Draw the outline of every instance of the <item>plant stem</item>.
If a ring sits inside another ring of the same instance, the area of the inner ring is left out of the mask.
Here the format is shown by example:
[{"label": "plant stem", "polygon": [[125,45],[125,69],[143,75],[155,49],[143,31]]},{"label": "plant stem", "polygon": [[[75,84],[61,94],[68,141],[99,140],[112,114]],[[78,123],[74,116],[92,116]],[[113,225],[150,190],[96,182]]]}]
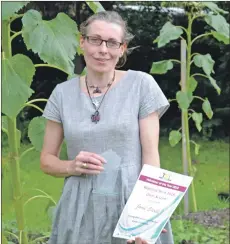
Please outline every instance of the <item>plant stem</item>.
[{"label": "plant stem", "polygon": [[9,29],[10,25],[7,21],[3,21],[2,28],[2,47],[5,59],[6,58],[10,58],[12,55],[11,47],[10,42],[10,33]]},{"label": "plant stem", "polygon": [[36,244],[37,242],[50,237],[50,235],[46,235],[46,236],[39,237],[31,241],[31,244],[35,243]]},{"label": "plant stem", "polygon": [[27,105],[35,102],[47,102],[48,100],[49,99],[41,98],[39,99],[35,99],[31,100],[26,103]]},{"label": "plant stem", "polygon": [[195,55],[200,55],[200,53],[193,53],[191,56],[191,58]]},{"label": "plant stem", "polygon": [[22,243],[28,244],[28,241],[26,232],[24,231],[25,227],[24,210],[23,205],[22,192],[20,178],[19,154],[18,151],[16,128],[16,118],[14,119],[7,118],[8,122],[8,139],[10,150],[10,156],[9,160],[11,169],[13,186],[13,197],[15,206],[16,218],[19,232],[21,232],[21,237]]},{"label": "plant stem", "polygon": [[198,145],[192,140],[189,141],[195,145]]},{"label": "plant stem", "polygon": [[43,110],[39,107],[33,104],[27,104],[27,102],[24,106],[24,107],[28,106],[33,107],[40,111],[42,114],[43,112]]},{"label": "plant stem", "polygon": [[34,196],[29,199],[24,203],[24,207],[31,201],[38,198],[43,198],[50,199],[50,198],[44,195],[37,195],[35,196]]},{"label": "plant stem", "polygon": [[[188,13],[188,27],[187,46],[187,58],[186,77],[186,90],[188,86],[189,87],[190,68],[191,56],[191,52],[192,42],[191,38],[192,30],[192,24],[193,20],[191,15],[192,14]],[[192,172],[191,153],[190,146],[190,133],[189,129],[188,110],[186,110],[183,112],[183,116],[185,124],[185,129],[186,147],[186,151],[188,162],[189,173],[191,176]],[[197,212],[197,205],[196,200],[195,189],[193,181],[192,180],[191,186],[194,211]]]},{"label": "plant stem", "polygon": [[[20,176],[19,158],[18,147],[19,147],[18,143],[16,123],[16,118],[11,118],[7,117],[8,127],[8,131],[9,157],[9,162],[11,170],[12,177],[13,191],[13,195],[17,224],[19,233],[21,236],[21,243],[26,244],[28,244],[28,240],[27,235],[25,231],[25,223],[23,203]],[[10,35],[10,23],[3,21],[2,28],[3,40],[2,44],[2,48],[5,54],[6,59],[8,59],[12,57],[12,53]]]},{"label": "plant stem", "polygon": [[192,109],[188,109],[188,111],[192,111],[194,113],[196,112]]},{"label": "plant stem", "polygon": [[18,236],[11,232],[7,231],[4,230],[4,233],[10,235],[16,239],[18,240]]},{"label": "plant stem", "polygon": [[11,41],[11,43],[13,39],[17,37],[17,36],[22,34],[22,31],[18,31],[20,32],[17,32],[13,35],[12,35],[10,39]]},{"label": "plant stem", "polygon": [[[190,114],[188,117],[188,122],[190,120],[192,116]],[[178,130],[178,131],[182,130],[182,128],[181,126]]]},{"label": "plant stem", "polygon": [[196,73],[191,76],[201,76],[207,78],[208,79],[210,78],[206,75],[198,73]]},{"label": "plant stem", "polygon": [[3,128],[1,128],[2,131],[8,135],[8,133],[7,129]]},{"label": "plant stem", "polygon": [[169,60],[177,63],[182,63],[178,60],[175,59],[171,59]]},{"label": "plant stem", "polygon": [[36,148],[34,147],[32,147],[28,149],[23,152],[20,156],[19,162],[20,160],[21,162],[21,160],[25,155],[31,151],[32,151]]},{"label": "plant stem", "polygon": [[187,29],[182,26],[175,26],[178,27],[185,31],[185,32],[188,36],[188,32]]},{"label": "plant stem", "polygon": [[49,67],[54,68],[60,70],[64,72],[68,75],[70,75],[70,74],[61,68],[57,66],[49,64],[38,64],[34,65],[35,68],[42,67]]},{"label": "plant stem", "polygon": [[177,99],[168,99],[169,102],[177,101]]},{"label": "plant stem", "polygon": [[192,40],[191,45],[197,40],[201,38],[206,36],[213,35],[212,33],[204,33],[206,34],[202,34],[193,39],[193,42]]},{"label": "plant stem", "polygon": [[200,17],[204,17],[206,15],[202,14],[198,14],[198,15],[193,16],[191,20],[192,23],[195,19],[196,19]]},{"label": "plant stem", "polygon": [[193,96],[193,97],[203,101],[204,101],[206,100],[198,96]]},{"label": "plant stem", "polygon": [[10,23],[12,23],[15,19],[20,18],[24,16],[24,14],[17,14],[15,17],[11,18]]}]

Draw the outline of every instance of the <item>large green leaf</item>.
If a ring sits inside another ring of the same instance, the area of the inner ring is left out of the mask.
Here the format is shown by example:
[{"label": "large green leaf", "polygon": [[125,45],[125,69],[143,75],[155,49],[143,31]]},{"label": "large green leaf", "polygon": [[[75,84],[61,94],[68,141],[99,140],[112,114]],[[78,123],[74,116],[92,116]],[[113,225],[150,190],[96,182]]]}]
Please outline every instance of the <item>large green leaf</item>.
[{"label": "large green leaf", "polygon": [[180,132],[178,131],[172,130],[170,133],[169,138],[169,142],[172,147],[173,147],[181,140],[182,136]]},{"label": "large green leaf", "polygon": [[202,105],[202,108],[205,113],[209,119],[211,119],[213,115],[213,113],[209,100],[206,98]]},{"label": "large green leaf", "polygon": [[150,73],[155,74],[163,74],[167,73],[167,71],[172,69],[173,67],[173,62],[170,60],[162,60],[164,61],[154,62],[153,61],[152,66],[150,72]]},{"label": "large green leaf", "polygon": [[175,40],[179,38],[183,32],[181,28],[173,25],[172,26],[171,22],[166,22],[165,24],[160,31],[160,34],[154,42],[155,44],[157,41],[159,48],[164,46],[172,40]]},{"label": "large green leaf", "polygon": [[86,1],[87,4],[94,13],[105,11],[105,10],[101,4],[99,3],[101,2],[91,1]]},{"label": "large green leaf", "polygon": [[78,30],[77,35],[77,44],[78,42],[77,47],[77,53],[79,56],[84,54],[84,53],[80,46],[80,40],[81,34]]},{"label": "large green leaf", "polygon": [[34,10],[29,10],[24,16],[22,20],[23,24],[22,34],[25,43],[28,49],[32,49],[33,52],[38,54],[41,59],[49,64],[57,66],[65,71],[70,74],[74,74],[74,65],[72,61],[76,53],[78,44],[77,37],[77,33],[78,31],[76,23],[69,17],[63,13],[58,14],[55,19],[48,21],[42,20],[42,17],[40,13]]},{"label": "large green leaf", "polygon": [[227,45],[230,44],[230,38],[228,36],[224,35],[221,33],[215,31],[211,31],[212,34],[214,38],[221,42],[225,42],[223,43]]},{"label": "large green leaf", "polygon": [[195,79],[194,77],[190,77],[189,80],[189,84],[188,91],[190,92],[194,92],[196,88],[198,83]]},{"label": "large green leaf", "polygon": [[[40,152],[42,150],[44,137],[46,124],[46,120],[44,117],[40,116],[38,117],[33,118],[29,125],[28,131],[28,135],[30,139],[32,144],[35,148],[36,150]],[[63,160],[68,158],[67,155],[67,147],[65,142],[63,142],[60,154],[60,158],[63,159]]]},{"label": "large green leaf", "polygon": [[230,33],[229,29],[229,25],[223,16],[218,14],[219,15],[208,15],[204,18],[207,24],[211,26],[218,32],[222,34],[228,38],[229,38],[229,33]]},{"label": "large green leaf", "polygon": [[2,20],[8,20],[16,14],[14,13],[16,13],[23,7],[29,3],[27,1],[21,2],[20,1],[18,2],[15,1],[11,2],[7,1],[3,1],[2,4]]},{"label": "large green leaf", "polygon": [[192,93],[190,92],[186,92],[178,91],[176,94],[176,98],[180,108],[183,109],[188,109],[193,99]]},{"label": "large green leaf", "polygon": [[215,79],[214,79],[210,76],[209,75],[209,79],[212,85],[216,90],[218,94],[219,96],[221,92],[221,90],[219,86],[218,86]]},{"label": "large green leaf", "polygon": [[35,148],[36,150],[40,152],[42,150],[44,135],[46,123],[46,119],[43,117],[37,117],[33,118],[29,125],[28,130],[28,135],[32,144]]},{"label": "large green leaf", "polygon": [[198,67],[202,68],[205,73],[209,76],[212,73],[210,72],[214,73],[213,68],[215,62],[212,58],[210,54],[203,55],[199,54],[198,54],[194,56],[193,61],[194,59],[194,64]]},{"label": "large green leaf", "polygon": [[192,118],[194,121],[196,125],[197,130],[200,132],[202,128],[201,124],[203,120],[203,115],[204,114],[200,113],[193,112],[192,117]]},{"label": "large green leaf", "polygon": [[29,88],[33,77],[35,73],[35,69],[33,64],[31,60],[27,57],[21,54],[18,54],[8,59],[3,59],[2,64],[2,112],[9,117],[15,118],[33,92],[33,90]]},{"label": "large green leaf", "polygon": [[228,12],[218,7],[215,3],[211,2],[204,2],[206,1],[202,2],[202,6],[203,5],[207,7],[214,12],[217,13],[227,14]]}]

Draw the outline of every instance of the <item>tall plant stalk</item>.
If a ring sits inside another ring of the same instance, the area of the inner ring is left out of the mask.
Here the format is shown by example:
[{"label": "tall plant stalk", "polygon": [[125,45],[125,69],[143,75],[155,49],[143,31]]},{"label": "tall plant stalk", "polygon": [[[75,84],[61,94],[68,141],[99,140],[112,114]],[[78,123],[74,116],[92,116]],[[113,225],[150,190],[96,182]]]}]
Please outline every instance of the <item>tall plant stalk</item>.
[{"label": "tall plant stalk", "polygon": [[[23,202],[22,188],[21,185],[20,177],[19,154],[18,150],[19,146],[18,144],[19,140],[17,133],[16,120],[16,118],[11,118],[7,117],[8,127],[8,135],[9,153],[10,155],[9,160],[10,168],[11,168],[13,191],[13,199],[15,207],[16,219],[18,227],[20,239],[19,237],[19,243],[28,244],[28,240],[26,231],[25,230],[25,222]],[[4,57],[8,59],[12,57],[11,43],[10,38],[10,22],[4,22],[2,26],[3,26],[2,32],[4,39],[2,44],[2,48],[4,53]]]},{"label": "tall plant stalk", "polygon": [[[188,109],[182,109],[182,114],[184,122],[184,126],[185,132],[184,130],[185,135],[186,147],[186,152],[188,165],[189,175],[195,176],[194,175],[194,173],[192,169],[191,157],[190,142],[189,120],[188,115]],[[188,17],[187,42],[187,52],[186,59],[187,57],[186,66],[186,79],[185,92],[188,92],[189,83],[190,73],[191,52],[192,40],[191,42],[192,24],[192,18],[190,13],[188,13]],[[192,193],[193,207],[193,209],[196,213],[197,209],[197,206],[195,190],[194,182],[192,181],[191,187]]]},{"label": "tall plant stalk", "polygon": [[[181,91],[184,92],[186,91],[186,65],[187,49],[186,42],[183,38],[181,41]],[[183,111],[181,115],[182,127],[182,156],[183,168],[183,172],[185,175],[189,175],[188,170],[187,150],[186,146],[185,127],[184,116]],[[189,213],[189,192],[187,191],[184,196],[184,213],[187,214]]]}]

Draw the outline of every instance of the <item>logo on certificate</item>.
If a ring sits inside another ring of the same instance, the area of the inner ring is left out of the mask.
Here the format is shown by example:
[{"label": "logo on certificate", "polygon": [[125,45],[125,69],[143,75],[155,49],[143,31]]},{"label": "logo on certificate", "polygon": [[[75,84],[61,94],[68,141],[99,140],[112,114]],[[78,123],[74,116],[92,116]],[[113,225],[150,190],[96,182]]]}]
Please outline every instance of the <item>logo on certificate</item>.
[{"label": "logo on certificate", "polygon": [[163,179],[167,181],[171,181],[171,174],[167,173],[164,173],[163,171],[163,175],[158,178]]}]

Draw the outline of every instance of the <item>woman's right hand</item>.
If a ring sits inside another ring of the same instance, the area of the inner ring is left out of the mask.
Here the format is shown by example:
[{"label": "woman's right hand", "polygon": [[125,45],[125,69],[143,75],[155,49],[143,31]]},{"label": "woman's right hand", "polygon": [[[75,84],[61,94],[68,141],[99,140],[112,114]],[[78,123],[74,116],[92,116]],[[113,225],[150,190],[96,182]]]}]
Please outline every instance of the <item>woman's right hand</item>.
[{"label": "woman's right hand", "polygon": [[67,171],[69,175],[78,175],[78,176],[83,174],[90,175],[96,175],[100,173],[104,170],[104,165],[106,162],[104,158],[97,154],[89,152],[81,151],[75,158],[73,161],[71,161],[67,168]]}]

